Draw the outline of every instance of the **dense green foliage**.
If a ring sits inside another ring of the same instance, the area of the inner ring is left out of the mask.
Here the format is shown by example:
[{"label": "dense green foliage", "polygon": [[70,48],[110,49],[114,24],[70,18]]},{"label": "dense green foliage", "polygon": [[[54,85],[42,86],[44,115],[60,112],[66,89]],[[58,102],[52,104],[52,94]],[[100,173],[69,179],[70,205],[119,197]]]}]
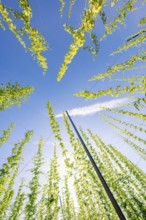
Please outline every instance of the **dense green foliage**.
[{"label": "dense green foliage", "polygon": [[38,145],[38,151],[36,155],[33,160],[33,164],[34,166],[31,170],[31,171],[33,175],[31,181],[30,181],[28,186],[29,186],[30,193],[28,193],[28,200],[25,207],[25,218],[26,220],[29,219],[35,220],[36,219],[37,211],[38,204],[37,203],[39,191],[40,189],[39,176],[41,172],[41,166],[43,162],[42,153],[43,139],[42,137]]},{"label": "dense green foliage", "polygon": [[1,169],[0,170],[0,218],[4,220],[5,216],[7,209],[9,206],[11,201],[14,194],[13,186],[14,186],[16,176],[17,176],[20,163],[20,161],[22,158],[22,152],[24,147],[29,141],[33,133],[32,131],[28,131],[25,135],[24,140],[23,138],[22,142],[19,142],[13,147],[11,157],[10,155],[7,159],[7,163],[5,163],[3,164]]},{"label": "dense green foliage", "polygon": [[22,179],[22,181],[18,190],[18,192],[14,202],[12,206],[11,212],[10,213],[10,217],[7,219],[12,220],[19,220],[19,216],[21,215],[22,208],[24,204],[26,197],[25,193],[23,192],[24,184],[24,179]]},{"label": "dense green foliage", "polygon": [[[8,26],[9,30],[13,32],[18,40],[24,48],[25,50],[29,50],[34,58],[37,59],[38,62],[45,72],[46,72],[47,68],[46,58],[41,53],[47,49],[46,41],[35,27],[34,29],[31,24],[32,10],[28,2],[28,0],[20,0],[18,1],[21,11],[16,11],[16,10],[6,6],[0,2],[0,13],[2,17],[1,26],[4,30],[5,28],[5,22]],[[18,20],[22,22],[22,27],[18,29],[18,28],[15,24],[16,21],[14,20]],[[24,41],[23,36],[27,36],[30,42],[30,46],[27,46],[27,40],[25,40]],[[11,18],[11,14],[13,15],[13,19]]]},{"label": "dense green foliage", "polygon": [[[33,160],[33,168],[29,171],[32,175],[31,179],[28,185],[28,193],[25,192],[24,183],[20,184],[20,187],[14,201],[12,203],[14,192],[13,188],[16,176],[18,175],[19,162],[22,156],[22,151],[24,146],[29,140],[32,133],[31,131],[26,134],[23,141],[15,145],[12,151],[12,156],[9,157],[7,164],[4,164],[1,170],[1,193],[0,214],[2,218],[9,216],[10,220],[23,218],[26,219],[50,220],[65,219],[76,219],[80,220],[85,219],[105,219],[118,220],[118,218],[94,170],[79,140],[75,136],[66,115],[64,113],[64,121],[70,144],[73,150],[69,157],[67,156],[69,152],[64,148],[64,141],[60,132],[61,128],[59,124],[55,119],[51,104],[48,101],[48,111],[53,132],[57,141],[57,146],[61,146],[64,163],[66,166],[64,176],[64,181],[60,182],[58,166],[58,159],[55,146],[53,158],[50,163],[50,167],[47,173],[47,179],[45,184],[40,182],[41,168],[43,163],[42,152],[43,139],[40,139],[38,146],[38,151]],[[145,194],[146,177],[145,173],[124,156],[112,145],[105,144],[101,138],[90,130],[89,129],[87,134],[81,127],[80,130],[81,134],[91,154],[103,175],[108,185],[112,191],[123,212],[128,220],[136,220],[138,215],[143,220],[145,217],[146,209],[145,205],[146,193]],[[145,133],[145,128],[140,127],[131,123],[107,116],[104,113],[103,116],[115,122],[127,127],[135,129]],[[137,153],[145,158],[145,152],[140,146],[136,146],[130,139],[124,137],[130,147],[132,143]],[[145,141],[142,139],[137,139],[138,137],[126,129],[121,128],[113,124],[115,128],[121,131],[129,137],[129,136],[139,141]],[[7,211],[7,209],[12,202],[11,211]],[[74,189],[74,193],[71,192],[71,188]],[[72,181],[72,186],[68,183]],[[74,197],[76,198],[74,202]]]},{"label": "dense green foliage", "polygon": [[0,88],[0,111],[2,111],[7,108],[9,108],[14,104],[18,104],[16,105],[20,106],[23,100],[24,99],[25,99],[32,93],[33,89],[31,86],[21,87],[19,83],[17,83],[14,85],[13,86],[10,82],[6,85],[2,84]]},{"label": "dense green foliage", "polygon": [[7,129],[8,130],[2,130],[2,136],[0,138],[0,148],[3,144],[4,143],[8,140],[9,140],[11,134],[11,130],[14,128],[15,124],[13,123],[11,123]]}]

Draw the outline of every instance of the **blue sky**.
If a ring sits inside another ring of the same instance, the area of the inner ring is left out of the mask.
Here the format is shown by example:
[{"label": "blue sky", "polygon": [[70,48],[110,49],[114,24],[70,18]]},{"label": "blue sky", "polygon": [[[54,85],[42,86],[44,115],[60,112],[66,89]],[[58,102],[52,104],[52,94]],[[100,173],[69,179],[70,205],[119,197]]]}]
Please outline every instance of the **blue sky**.
[{"label": "blue sky", "polygon": [[[57,82],[56,78],[64,57],[68,49],[70,44],[73,40],[71,35],[64,31],[63,24],[67,23],[74,27],[80,26],[82,9],[85,4],[78,0],[73,8],[73,12],[70,20],[67,15],[68,6],[66,6],[63,17],[59,16],[60,5],[59,1],[35,0],[37,1],[30,0],[30,4],[33,12],[32,23],[40,32],[48,42],[48,50],[44,54],[48,62],[48,72],[43,76],[43,71],[32,57],[29,52],[26,53],[13,34],[6,27],[6,32],[1,29],[0,40],[0,49],[1,53],[0,60],[0,81],[4,83],[10,81],[14,84],[17,80],[22,86],[31,85],[35,88],[33,95],[19,107],[15,106],[0,113],[1,129],[6,129],[10,122],[16,122],[16,126],[11,136],[11,140],[6,143],[1,150],[1,163],[10,154],[12,145],[18,140],[21,140],[25,131],[29,129],[33,129],[35,133],[29,145],[24,150],[24,155],[23,172],[29,168],[27,164],[36,151],[36,144],[42,134],[47,142],[44,148],[44,154],[52,155],[52,147],[53,137],[49,122],[46,106],[46,102],[50,100],[56,115],[61,113],[63,110],[78,108],[112,100],[109,96],[100,98],[95,100],[85,100],[82,98],[76,98],[73,94],[84,89],[96,91],[102,88],[109,88],[111,83],[108,79],[103,82],[87,82],[91,77],[99,72],[103,72],[107,69],[108,65],[113,65],[124,61],[133,53],[140,49],[133,49],[129,52],[121,53],[114,56],[109,56],[109,54],[122,44],[130,35],[139,30],[137,24],[140,18],[144,16],[146,10],[145,6],[139,10],[137,10],[128,15],[126,21],[126,26],[120,25],[118,30],[101,42],[99,54],[95,59],[91,53],[80,49],[70,65],[67,72],[61,82]],[[133,153],[131,155],[131,150],[124,146],[124,142],[120,142],[111,128],[100,120],[97,114],[82,117],[78,116],[73,118],[76,124],[85,128],[89,128],[98,133],[107,141],[111,143],[118,143],[124,153],[137,163],[144,169],[144,164],[143,159],[139,161],[139,157]],[[99,38],[104,34],[104,29],[101,20],[97,19],[95,27],[95,32]],[[16,1],[10,1],[6,0],[2,1],[7,5],[18,8]],[[113,20],[114,14],[112,8],[109,10],[105,9],[109,16],[109,20]],[[57,119],[63,127],[62,119]],[[143,73],[141,69],[138,73]],[[130,70],[127,76],[131,74]],[[122,115],[121,118],[125,119]],[[121,73],[117,75],[119,77]]]}]

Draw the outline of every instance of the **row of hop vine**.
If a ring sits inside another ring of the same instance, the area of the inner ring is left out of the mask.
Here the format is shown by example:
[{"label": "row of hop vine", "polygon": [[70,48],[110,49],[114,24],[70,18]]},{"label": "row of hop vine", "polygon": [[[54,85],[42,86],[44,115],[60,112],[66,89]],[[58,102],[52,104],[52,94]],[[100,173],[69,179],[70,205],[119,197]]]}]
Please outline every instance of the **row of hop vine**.
[{"label": "row of hop vine", "polygon": [[[41,137],[38,146],[38,150],[32,161],[33,167],[30,171],[31,175],[30,181],[27,185],[28,190],[26,192],[26,187],[23,179],[18,190],[17,195],[14,194],[16,176],[18,176],[20,164],[23,157],[23,150],[25,146],[30,140],[34,131],[27,131],[23,139],[14,145],[11,155],[7,158],[7,162],[3,164],[0,170],[0,219],[43,219],[89,219],[118,219],[110,201],[107,196],[86,155],[79,141],[72,130],[66,114],[63,115],[64,121],[70,144],[73,150],[72,156],[69,149],[64,142],[61,132],[61,127],[55,118],[53,110],[50,102],[48,102],[47,107],[50,120],[50,124],[56,140],[56,144],[54,147],[54,156],[50,163],[46,177],[47,179],[45,184],[42,184],[40,180],[42,175],[42,166],[44,162],[42,150],[44,143],[43,137]],[[146,206],[145,207],[146,192],[145,194],[146,177],[145,173],[123,155],[113,145],[107,144],[96,134],[89,129],[85,132],[80,126],[80,132],[91,154],[102,173],[126,217],[131,220],[136,219],[138,215],[141,220],[145,218]],[[59,165],[56,148],[60,148],[64,159],[65,170],[62,191],[60,187],[61,176],[58,169]],[[111,117],[103,113],[102,117],[109,119],[117,123],[138,129],[141,132],[146,132],[145,128]],[[11,132],[15,124],[11,124],[7,129],[2,131],[2,135],[0,139],[1,148],[10,137]],[[130,138],[140,141],[146,141],[135,135],[133,135],[129,130],[121,128],[113,124],[113,126],[127,136],[128,140],[133,143]],[[145,159],[145,149],[139,145],[128,144],[129,146]],[[124,110],[105,109],[109,112],[111,111],[116,113],[125,114]],[[72,194],[72,190],[68,183],[72,178],[75,195]],[[140,114],[135,114],[129,111],[130,117],[139,117]],[[76,197],[76,202],[74,202],[73,196]],[[127,139],[123,139],[127,142]]]},{"label": "row of hop vine", "polygon": [[[104,38],[111,34],[117,29],[120,24],[125,24],[126,19],[129,14],[136,10],[140,10],[141,8],[137,6],[137,0],[129,0],[123,3],[123,5],[119,10],[119,1],[100,1],[88,0],[88,3],[86,7],[83,11],[81,22],[80,26],[76,28],[71,27],[69,24],[64,24],[64,28],[73,38],[73,42],[70,44],[69,49],[60,68],[57,79],[59,81],[61,80],[68,68],[69,64],[70,64],[80,48],[87,49],[97,56],[100,47],[102,51],[102,45],[100,46],[98,39],[99,37],[94,33],[95,25],[95,21],[100,17],[103,23],[105,29],[105,33],[101,39],[101,43]],[[89,81],[95,80],[99,80],[101,85],[103,79],[109,78],[109,88],[101,90],[101,89],[96,92],[85,90],[75,93],[75,96],[79,97],[83,97],[87,99],[97,98],[102,96],[106,96],[117,97],[121,95],[126,94],[132,95],[136,93],[146,93],[146,79],[145,75],[139,74],[138,81],[132,81],[133,72],[131,72],[131,81],[123,77],[121,78],[121,82],[125,82],[128,84],[124,87],[118,81],[118,85],[114,77],[115,74],[124,72],[125,73],[129,73],[126,71],[132,71],[138,66],[138,68],[145,68],[145,66],[140,64],[146,61],[146,52],[143,48],[146,38],[146,30],[144,27],[146,23],[146,17],[141,17],[137,25],[140,30],[135,33],[131,36],[129,36],[125,43],[114,51],[112,55],[131,49],[132,47],[137,48],[138,51],[122,63],[116,64],[112,66],[109,66],[105,72],[94,75]],[[30,5],[27,0],[18,0],[21,11],[17,11],[9,7],[0,2],[0,12],[1,16],[0,25],[4,30],[7,28],[14,33],[18,40],[25,49],[25,50],[30,51],[32,55],[38,62],[45,72],[47,71],[47,63],[46,59],[43,55],[43,53],[47,48],[47,42],[35,27],[34,29],[31,24],[32,14],[32,10]],[[110,20],[106,14],[106,12],[109,7],[117,11],[115,16],[112,21],[108,22]],[[88,32],[90,36],[93,43],[94,47],[85,45],[86,40],[85,36]],[[22,21],[22,27],[18,29],[17,25],[14,25],[15,19]],[[60,1],[61,5],[61,16],[63,16],[63,12],[66,1]],[[69,2],[70,8],[69,13],[71,17],[72,8],[75,3],[73,0]],[[115,80],[114,87],[110,84],[113,79]],[[145,5],[145,1],[140,2],[143,8]],[[28,38],[30,42],[30,45],[26,45],[27,39]],[[33,90],[29,87],[27,88],[29,89],[28,93]]]},{"label": "row of hop vine", "polygon": [[[75,219],[109,219],[113,220],[118,218],[93,169],[79,141],[75,136],[71,128],[65,113],[63,117],[70,143],[73,150],[72,158],[62,137],[60,125],[55,119],[51,104],[48,101],[47,106],[50,119],[50,124],[56,140],[56,145],[61,148],[67,175],[65,176],[63,194],[61,194],[56,147],[54,150],[54,156],[50,164],[47,175],[47,180],[43,187],[40,182],[41,174],[41,169],[43,162],[42,150],[43,146],[43,138],[39,138],[38,151],[33,160],[33,167],[31,171],[32,177],[28,185],[29,193],[26,193],[26,189],[23,179],[16,196],[14,190],[15,181],[18,174],[20,165],[23,155],[23,149],[30,140],[34,131],[27,131],[24,136],[24,139],[13,146],[11,155],[7,158],[7,162],[3,164],[0,170],[0,219],[7,219],[16,220],[21,218],[28,219]],[[141,220],[145,219],[146,207],[145,203],[146,199],[146,174],[119,152],[114,146],[105,144],[101,138],[90,130],[85,131],[80,127],[80,131],[94,159],[106,180],[127,219],[134,220]],[[61,80],[67,70],[69,65],[80,48],[87,49],[97,56],[99,48],[98,38],[93,31],[96,19],[100,16],[104,24],[105,30],[102,40],[115,31],[119,24],[124,24],[127,14],[135,10],[139,10],[134,5],[138,1],[134,0],[124,2],[123,7],[118,11],[118,15],[114,18],[112,22],[108,23],[108,19],[104,11],[106,1],[88,0],[88,6],[83,12],[81,24],[78,28],[74,29],[68,25],[64,26],[65,30],[72,35],[73,40],[61,66],[57,79]],[[14,34],[23,47],[31,53],[41,66],[46,73],[47,65],[46,59],[42,54],[47,48],[47,43],[38,30],[31,25],[32,10],[27,0],[19,0],[19,3],[21,11],[16,11],[0,2],[0,12],[1,16],[0,25],[4,30],[6,22],[8,27]],[[145,129],[143,125],[137,125],[124,121],[120,120],[106,113],[102,117],[110,125],[119,132],[125,142],[133,149],[145,160],[146,156],[145,144],[146,140],[140,136],[132,133],[131,128],[139,131],[145,133]],[[75,94],[78,96],[82,96],[86,98],[96,98],[105,95],[115,96],[118,97],[121,93],[126,94],[134,94],[138,92],[143,95],[146,93],[146,77],[143,75],[138,77],[138,81],[134,77],[118,79],[117,80],[125,81],[129,84],[124,87],[117,85],[115,89],[111,87],[106,90],[100,90],[96,92],[84,91]],[[21,87],[19,83],[13,85],[9,84],[0,86],[0,112],[16,104],[20,105],[34,90],[31,86]],[[137,62],[144,62],[146,57],[144,50],[133,55],[127,60],[122,63],[109,67],[104,73],[96,74],[91,80],[102,80],[107,77],[112,80],[115,73],[133,69]],[[129,37],[125,44],[112,53],[113,55],[119,52],[126,51],[133,47],[142,47],[145,42],[145,30],[144,26],[146,21],[145,17],[140,19],[138,24],[141,30]],[[129,111],[121,109],[105,109],[109,113],[120,114],[144,121],[146,120],[146,115],[142,113],[141,108],[136,111]],[[2,130],[2,135],[0,138],[0,148],[9,138],[14,125],[13,123],[6,130]],[[68,182],[72,177],[75,191],[76,201],[77,204],[74,203],[71,191]],[[95,47],[85,46],[86,40],[84,35],[88,32]],[[21,20],[24,26],[18,30],[14,22],[15,19]],[[115,0],[108,3],[113,7],[117,7],[119,1]],[[25,42],[25,36],[30,40],[30,46],[27,46]],[[76,1],[70,1],[70,17],[73,4]],[[62,15],[65,2],[62,0],[61,13]],[[142,100],[145,109],[145,97]],[[62,202],[59,203],[59,196]]]}]

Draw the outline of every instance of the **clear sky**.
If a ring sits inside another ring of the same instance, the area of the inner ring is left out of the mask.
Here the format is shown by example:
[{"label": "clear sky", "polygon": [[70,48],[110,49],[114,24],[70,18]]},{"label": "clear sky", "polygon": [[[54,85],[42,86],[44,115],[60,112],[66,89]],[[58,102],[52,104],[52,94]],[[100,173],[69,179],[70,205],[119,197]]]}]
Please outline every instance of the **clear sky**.
[{"label": "clear sky", "polygon": [[[61,82],[57,82],[56,78],[60,67],[70,44],[73,40],[71,35],[64,31],[63,24],[67,23],[74,27],[78,27],[81,23],[82,8],[86,5],[86,1],[76,1],[71,18],[67,17],[68,5],[66,5],[62,18],[59,13],[60,5],[60,1],[34,0],[29,0],[33,14],[32,21],[32,25],[37,28],[48,42],[48,50],[43,54],[47,58],[48,66],[47,74],[43,76],[43,71],[37,63],[31,56],[29,52],[25,52],[24,48],[20,44],[12,32],[10,32],[6,27],[6,31],[0,30],[0,81],[4,83],[10,81],[14,84],[17,80],[22,86],[31,85],[35,88],[34,92],[27,101],[23,103],[21,107],[14,106],[0,113],[1,129],[6,129],[10,122],[16,122],[16,126],[12,134],[11,138],[0,151],[1,164],[4,162],[6,157],[10,154],[12,146],[17,140],[21,140],[25,131],[29,129],[33,129],[35,133],[29,145],[24,150],[24,160],[21,174],[28,170],[30,160],[36,151],[36,145],[41,135],[45,137],[46,143],[44,149],[45,155],[52,155],[52,148],[53,136],[50,128],[46,105],[49,99],[56,115],[61,113],[65,110],[84,107],[96,104],[100,102],[106,102],[114,100],[109,96],[93,100],[87,100],[73,96],[73,94],[85,89],[92,91],[96,91],[102,88],[107,88],[114,83],[107,80],[104,82],[87,82],[93,75],[105,71],[109,65],[113,65],[124,61],[133,53],[139,50],[139,48],[134,49],[130,52],[121,53],[110,57],[110,53],[123,44],[128,37],[140,29],[137,26],[139,19],[145,15],[146,7],[144,6],[128,15],[126,21],[126,25],[119,25],[119,27],[115,32],[100,43],[99,56],[93,57],[91,53],[80,49],[78,53],[73,60]],[[131,153],[131,149],[126,147],[123,141],[119,141],[111,127],[103,123],[100,119],[98,113],[90,115],[73,117],[76,125],[80,125],[84,128],[89,128],[98,133],[107,141],[116,145],[132,160],[144,169],[144,164],[143,160],[133,153]],[[99,17],[95,26],[95,32],[99,40],[104,32],[104,28]],[[15,1],[11,1],[5,0],[4,3],[14,8],[19,8]],[[115,16],[110,7],[110,10],[105,9],[109,17],[109,22]],[[127,73],[127,77],[134,73],[141,74],[143,70],[135,71]],[[62,124],[62,117],[57,119]],[[90,42],[87,34],[87,45]],[[138,1],[139,7],[142,1]],[[121,119],[125,117],[121,115]],[[119,77],[121,73],[117,75]]]}]

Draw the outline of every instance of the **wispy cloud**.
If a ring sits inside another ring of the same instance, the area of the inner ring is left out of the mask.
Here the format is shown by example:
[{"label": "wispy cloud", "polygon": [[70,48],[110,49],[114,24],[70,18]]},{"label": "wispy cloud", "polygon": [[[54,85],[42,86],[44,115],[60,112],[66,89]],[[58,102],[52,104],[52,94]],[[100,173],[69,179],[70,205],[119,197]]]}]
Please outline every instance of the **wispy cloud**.
[{"label": "wispy cloud", "polygon": [[[79,108],[76,108],[69,110],[68,111],[71,117],[72,116],[84,116],[94,114],[98,112],[103,110],[105,108],[110,108],[110,109],[122,106],[128,103],[133,101],[133,99],[127,98],[118,98],[120,99],[115,99],[110,101],[99,103],[92,105]],[[62,114],[58,114],[54,117],[58,118],[63,116]]]}]

